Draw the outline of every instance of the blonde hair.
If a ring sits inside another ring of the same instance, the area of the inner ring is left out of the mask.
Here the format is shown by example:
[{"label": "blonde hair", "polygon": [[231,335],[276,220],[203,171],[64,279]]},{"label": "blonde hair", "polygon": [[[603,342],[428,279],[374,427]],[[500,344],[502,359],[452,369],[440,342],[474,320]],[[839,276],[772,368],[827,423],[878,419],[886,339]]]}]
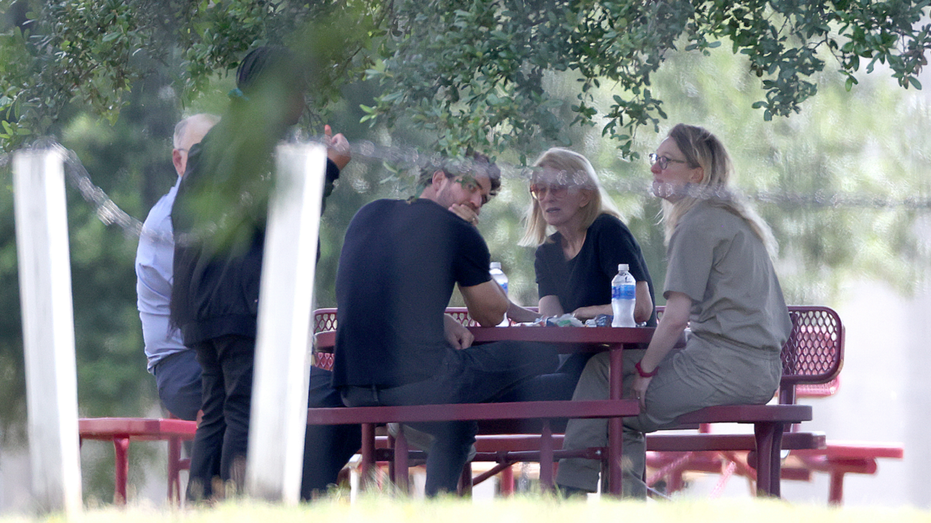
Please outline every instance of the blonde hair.
[{"label": "blonde hair", "polygon": [[746,202],[730,191],[728,185],[733,169],[731,160],[725,147],[717,137],[702,127],[678,124],[669,132],[668,137],[674,141],[691,168],[702,167],[705,175],[699,184],[688,187],[684,196],[674,203],[663,200],[663,219],[665,226],[665,238],[668,243],[680,219],[700,201],[706,200],[712,205],[723,208],[744,219],[756,236],[760,238],[771,257],[775,257],[778,251],[778,245],[769,226]]},{"label": "blonde hair", "polygon": [[[599,215],[608,214],[619,218],[619,214],[614,204],[601,185],[598,177],[592,165],[583,155],[564,148],[550,148],[539,157],[534,164],[534,172],[531,178],[531,184],[535,181],[545,167],[557,172],[558,184],[571,186],[590,191],[592,196],[590,203],[580,210],[583,215],[583,228],[587,230]],[[548,240],[547,232],[548,225],[544,219],[542,209],[537,199],[532,199],[523,219],[525,227],[524,234],[519,242],[520,246],[539,246]]]}]

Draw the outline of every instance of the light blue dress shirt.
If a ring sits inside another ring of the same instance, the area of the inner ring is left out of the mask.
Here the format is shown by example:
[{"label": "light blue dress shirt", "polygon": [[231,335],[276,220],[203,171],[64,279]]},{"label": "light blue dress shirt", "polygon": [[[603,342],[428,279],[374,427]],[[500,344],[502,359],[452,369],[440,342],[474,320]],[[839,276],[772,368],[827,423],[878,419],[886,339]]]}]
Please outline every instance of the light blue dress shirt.
[{"label": "light blue dress shirt", "polygon": [[152,372],[158,361],[167,356],[187,349],[183,343],[180,331],[169,326],[169,317],[171,296],[174,246],[171,213],[181,178],[179,176],[177,183],[153,206],[144,222],[136,254],[135,267],[137,278],[137,305],[142,325],[148,371]]}]

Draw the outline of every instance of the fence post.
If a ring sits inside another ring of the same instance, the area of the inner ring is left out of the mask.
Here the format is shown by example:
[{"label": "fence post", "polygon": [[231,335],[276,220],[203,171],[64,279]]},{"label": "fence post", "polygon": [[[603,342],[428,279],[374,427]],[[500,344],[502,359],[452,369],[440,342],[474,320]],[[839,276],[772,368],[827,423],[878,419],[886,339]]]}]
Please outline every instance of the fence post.
[{"label": "fence post", "polygon": [[63,160],[61,153],[53,150],[18,151],[14,157],[14,205],[27,392],[27,409],[33,496],[38,509],[44,512],[63,512],[67,515],[76,515],[82,510],[82,494],[78,436],[77,386],[73,310]]},{"label": "fence post", "polygon": [[276,188],[270,204],[260,288],[260,297],[246,483],[247,492],[254,497],[296,505],[299,499],[304,441],[306,429],[309,370],[308,337],[311,324],[313,287],[327,149],[318,145],[285,145],[278,147]]}]

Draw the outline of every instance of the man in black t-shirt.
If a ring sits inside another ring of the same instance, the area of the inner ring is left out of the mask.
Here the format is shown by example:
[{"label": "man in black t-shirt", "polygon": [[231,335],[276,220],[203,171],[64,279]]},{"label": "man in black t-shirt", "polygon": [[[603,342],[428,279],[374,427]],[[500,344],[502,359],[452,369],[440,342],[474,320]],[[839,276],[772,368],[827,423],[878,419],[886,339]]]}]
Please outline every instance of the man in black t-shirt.
[{"label": "man in black t-shirt", "polygon": [[[480,154],[468,165],[425,170],[426,186],[418,200],[379,200],[361,208],[349,225],[339,263],[336,285],[338,311],[333,383],[348,406],[483,402],[492,400],[521,380],[554,370],[558,360],[554,348],[541,344],[503,342],[471,347],[472,334],[444,313],[456,284],[473,319],[485,327],[500,324],[508,307],[507,296],[489,274],[490,254],[476,226],[481,208],[500,186],[498,169]],[[428,451],[426,493],[431,496],[443,491],[454,491],[477,429],[474,421],[412,424],[416,428],[435,436]]]}]

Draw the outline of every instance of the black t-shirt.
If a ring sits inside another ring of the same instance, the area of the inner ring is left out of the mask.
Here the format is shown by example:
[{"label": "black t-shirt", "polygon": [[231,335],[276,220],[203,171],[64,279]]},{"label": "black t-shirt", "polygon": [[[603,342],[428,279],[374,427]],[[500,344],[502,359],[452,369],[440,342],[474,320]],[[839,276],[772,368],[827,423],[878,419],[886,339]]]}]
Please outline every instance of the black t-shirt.
[{"label": "black t-shirt", "polygon": [[[655,304],[653,285],[639,245],[625,224],[615,217],[607,214],[601,214],[590,226],[580,252],[572,259],[566,261],[561,244],[561,236],[558,232],[550,236],[551,241],[537,247],[535,262],[536,278],[540,297],[556,295],[565,313],[570,313],[580,307],[611,304],[611,282],[618,270],[618,264],[625,263],[629,265],[629,271],[636,281],[646,281]],[[647,325],[656,326],[655,310]]]},{"label": "black t-shirt", "polygon": [[348,227],[339,262],[336,285],[338,311],[333,380],[333,386],[368,386],[389,387],[426,380],[435,374],[449,348],[444,336],[443,315],[456,284],[467,288],[490,280],[488,248],[478,231],[464,220],[431,200],[419,199],[410,201],[378,200],[361,208]]}]

